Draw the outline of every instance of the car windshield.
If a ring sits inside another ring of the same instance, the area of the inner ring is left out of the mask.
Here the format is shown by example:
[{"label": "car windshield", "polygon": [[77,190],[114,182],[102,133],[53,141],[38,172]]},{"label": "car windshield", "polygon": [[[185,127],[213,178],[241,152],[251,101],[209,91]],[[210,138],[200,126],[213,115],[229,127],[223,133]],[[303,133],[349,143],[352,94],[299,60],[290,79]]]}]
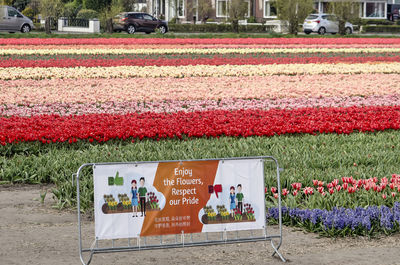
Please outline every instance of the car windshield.
[{"label": "car windshield", "polygon": [[309,20],[313,20],[318,18],[318,15],[310,15],[305,19]]}]

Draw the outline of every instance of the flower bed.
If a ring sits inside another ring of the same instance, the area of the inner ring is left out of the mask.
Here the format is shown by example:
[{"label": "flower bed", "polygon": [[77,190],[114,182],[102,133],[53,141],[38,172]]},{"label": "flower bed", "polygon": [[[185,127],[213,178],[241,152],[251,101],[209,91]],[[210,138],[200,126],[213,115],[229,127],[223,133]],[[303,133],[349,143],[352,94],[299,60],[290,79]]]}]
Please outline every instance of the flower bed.
[{"label": "flower bed", "polygon": [[42,115],[30,117],[18,117],[0,118],[0,123],[4,125],[0,129],[0,144],[36,141],[44,143],[67,142],[75,142],[79,139],[100,142],[104,142],[113,139],[141,139],[148,138],[155,139],[191,137],[209,137],[232,136],[236,137],[267,136],[304,133],[329,133],[348,134],[356,131],[369,132],[400,128],[400,106],[395,106],[372,107],[324,108],[319,109],[311,108],[288,110],[273,109],[268,111],[256,110],[221,111],[208,111],[184,113],[180,112],[168,114],[160,113],[152,113],[117,115],[107,114],[95,114],[76,116]]},{"label": "flower bed", "polygon": [[284,45],[288,44],[305,45],[317,45],[346,44],[350,45],[363,44],[382,44],[387,45],[396,44],[400,44],[399,38],[234,38],[203,39],[199,38],[178,38],[174,39],[148,38],[124,38],[120,39],[110,38],[100,38],[86,39],[82,38],[76,39],[50,38],[45,39],[39,38],[20,38],[16,39],[8,38],[0,39],[0,45],[103,45],[108,45],[121,44],[125,45],[134,44],[138,45],[159,44],[181,45],[194,44],[226,44],[230,45],[241,44],[269,44]]},{"label": "flower bed", "polygon": [[[353,209],[341,208],[333,208],[332,210],[316,209],[303,209],[282,207],[283,222],[285,224],[301,227],[309,231],[316,232],[323,235],[337,237],[337,236],[360,235],[371,236],[380,233],[389,234],[400,231],[400,202],[395,202],[393,209],[386,206],[370,206],[365,208],[357,207]],[[267,219],[272,223],[276,223],[278,219],[278,208],[268,208]]]},{"label": "flower bed", "polygon": [[[282,177],[285,224],[296,225],[330,236],[359,234],[390,233],[398,231],[399,183],[397,175],[387,178],[389,174],[400,171],[398,143],[400,122],[400,65],[399,60],[400,38],[360,38],[160,39],[0,39],[0,171],[0,181],[25,182],[52,182],[56,184],[54,192],[60,206],[75,206],[74,191],[68,176],[83,162],[110,161],[129,161],[262,155],[267,151],[278,158],[285,170]],[[254,210],[251,205],[244,205],[244,211],[229,212],[220,204],[216,209],[206,207],[201,218],[203,223],[250,222],[255,220]],[[129,198],[123,194],[106,195],[102,208],[104,213],[132,212]],[[276,217],[277,191],[269,177],[266,197],[271,223]],[[81,180],[85,191],[81,195],[88,203],[81,205],[85,210],[91,208],[92,186],[86,178]],[[156,195],[149,193],[146,210],[160,210]]]}]

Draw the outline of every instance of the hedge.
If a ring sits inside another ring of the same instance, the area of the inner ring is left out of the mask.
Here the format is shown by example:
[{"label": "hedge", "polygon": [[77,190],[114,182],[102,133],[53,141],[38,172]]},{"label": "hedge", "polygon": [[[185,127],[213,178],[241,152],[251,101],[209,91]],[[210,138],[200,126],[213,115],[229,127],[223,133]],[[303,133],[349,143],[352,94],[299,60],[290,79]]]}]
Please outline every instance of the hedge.
[{"label": "hedge", "polygon": [[386,19],[361,19],[361,23],[359,24],[366,25],[392,25],[395,23],[391,21]]},{"label": "hedge", "polygon": [[400,26],[398,25],[378,25],[374,26],[366,25],[368,26],[363,26],[363,28],[362,32],[365,33],[400,33]]},{"label": "hedge", "polygon": [[[168,28],[169,26],[169,31],[174,32],[232,32],[233,30],[232,26],[229,24],[177,24],[169,23]],[[257,33],[266,32],[270,32],[273,30],[273,26],[257,25],[240,25],[239,27],[239,31],[242,32],[250,32]]]}]

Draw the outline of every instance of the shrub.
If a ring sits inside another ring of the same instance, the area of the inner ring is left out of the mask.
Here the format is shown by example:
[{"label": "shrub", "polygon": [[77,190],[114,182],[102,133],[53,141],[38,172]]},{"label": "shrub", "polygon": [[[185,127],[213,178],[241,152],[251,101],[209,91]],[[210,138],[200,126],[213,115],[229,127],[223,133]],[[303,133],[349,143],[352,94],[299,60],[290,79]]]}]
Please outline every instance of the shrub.
[{"label": "shrub", "polygon": [[363,25],[393,25],[394,23],[394,22],[384,19],[361,19],[360,23]]},{"label": "shrub", "polygon": [[367,26],[363,26],[363,32],[368,33],[400,33],[400,26],[398,25],[375,25],[377,26],[365,25]]},{"label": "shrub", "polygon": [[77,18],[90,19],[94,18],[98,18],[99,16],[98,12],[94,10],[88,9],[82,9],[78,12],[77,17]]},{"label": "shrub", "polygon": [[171,24],[176,24],[177,22],[177,17],[175,17],[171,18],[172,19],[168,22]]},{"label": "shrub", "polygon": [[257,22],[255,17],[254,16],[250,16],[247,20],[248,23],[256,23]]},{"label": "shrub", "polygon": [[34,13],[33,9],[30,7],[26,7],[22,12],[22,14],[26,16],[26,17],[33,18],[35,14]]},{"label": "shrub", "polygon": [[[172,32],[232,32],[233,30],[231,25],[229,24],[171,24],[170,22],[169,26],[169,30]],[[268,27],[261,25],[239,25],[239,31],[244,32],[253,32],[260,33],[270,31],[272,31],[272,27]]]},{"label": "shrub", "polygon": [[63,14],[64,17],[72,17],[72,18],[76,17],[81,8],[81,5],[76,1],[72,1],[74,2],[70,2],[64,5]]}]

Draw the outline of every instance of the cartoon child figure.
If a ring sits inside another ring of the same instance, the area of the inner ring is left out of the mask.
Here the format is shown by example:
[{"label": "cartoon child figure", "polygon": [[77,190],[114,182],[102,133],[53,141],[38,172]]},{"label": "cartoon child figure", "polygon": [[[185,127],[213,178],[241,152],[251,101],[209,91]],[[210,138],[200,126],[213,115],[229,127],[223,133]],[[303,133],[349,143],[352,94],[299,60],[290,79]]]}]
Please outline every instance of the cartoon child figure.
[{"label": "cartoon child figure", "polygon": [[236,187],[232,186],[230,188],[230,207],[231,215],[233,218],[234,214],[234,209],[236,208],[235,197],[235,188]]},{"label": "cartoon child figure", "polygon": [[242,189],[242,185],[240,184],[239,184],[237,186],[237,192],[236,196],[237,204],[237,208],[240,212],[241,214],[243,211],[243,198],[244,196],[242,192],[241,193]]},{"label": "cartoon child figure", "polygon": [[140,180],[140,186],[138,190],[140,200],[142,217],[145,216],[146,216],[146,202],[147,190],[145,186],[144,188],[145,181],[144,177],[141,177]]},{"label": "cartoon child figure", "polygon": [[132,200],[131,203],[132,204],[133,216],[131,217],[137,217],[138,198],[137,184],[136,180],[132,180],[131,185]]}]

